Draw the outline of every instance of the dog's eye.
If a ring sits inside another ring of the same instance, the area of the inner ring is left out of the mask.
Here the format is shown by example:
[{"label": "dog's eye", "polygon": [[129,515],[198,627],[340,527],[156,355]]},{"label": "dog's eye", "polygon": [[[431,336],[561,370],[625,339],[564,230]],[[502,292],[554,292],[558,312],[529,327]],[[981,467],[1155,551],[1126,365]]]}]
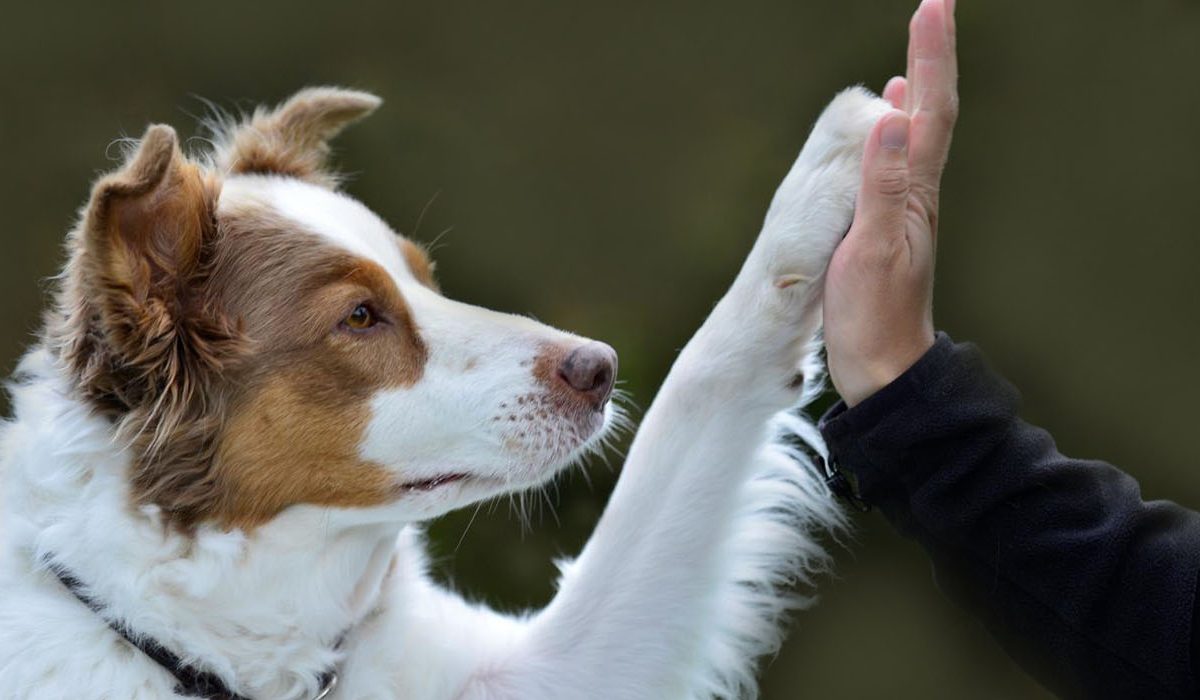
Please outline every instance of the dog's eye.
[{"label": "dog's eye", "polygon": [[343,324],[351,330],[359,331],[369,329],[377,324],[377,318],[370,308],[364,304],[360,304],[344,319]]}]

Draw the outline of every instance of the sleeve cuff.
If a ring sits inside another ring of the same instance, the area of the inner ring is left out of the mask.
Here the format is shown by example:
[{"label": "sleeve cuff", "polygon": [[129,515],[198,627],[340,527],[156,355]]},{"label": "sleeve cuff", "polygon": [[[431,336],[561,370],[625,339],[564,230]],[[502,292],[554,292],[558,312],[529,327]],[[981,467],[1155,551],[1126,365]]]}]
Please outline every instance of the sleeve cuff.
[{"label": "sleeve cuff", "polygon": [[939,432],[939,416],[953,414],[955,405],[978,394],[989,395],[1015,407],[1015,391],[988,369],[979,350],[970,344],[955,344],[947,334],[939,332],[933,346],[911,367],[894,381],[851,409],[840,400],[821,418],[819,426],[828,446],[832,463],[853,477],[859,498],[869,505],[882,505],[883,501],[904,497],[902,481],[913,477],[906,465],[915,445]]},{"label": "sleeve cuff", "polygon": [[826,412],[819,422],[819,426],[827,441],[832,443],[844,438],[866,433],[898,409],[914,402],[930,379],[939,375],[951,356],[955,344],[946,333],[939,332],[932,347],[906,371],[892,382],[867,398],[853,408],[848,407],[841,398]]}]

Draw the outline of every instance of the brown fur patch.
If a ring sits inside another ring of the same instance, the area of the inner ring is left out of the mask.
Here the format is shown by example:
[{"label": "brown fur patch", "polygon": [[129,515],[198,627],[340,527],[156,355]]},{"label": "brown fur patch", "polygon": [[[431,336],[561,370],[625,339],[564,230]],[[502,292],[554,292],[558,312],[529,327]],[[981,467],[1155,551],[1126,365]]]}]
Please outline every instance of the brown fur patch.
[{"label": "brown fur patch", "polygon": [[[255,331],[252,366],[243,379],[244,388],[232,406],[214,466],[215,487],[222,500],[212,515],[223,524],[247,527],[266,521],[290,504],[307,503],[349,507],[379,505],[396,497],[394,478],[383,468],[360,459],[357,452],[369,419],[368,401],[377,390],[414,384],[422,375],[427,354],[404,300],[391,278],[380,266],[327,245],[289,222],[262,211],[236,213],[222,221],[228,273],[219,275],[219,293]],[[361,302],[368,302],[383,321],[366,333],[337,332],[338,323]]]},{"label": "brown fur patch", "polygon": [[233,414],[225,429],[214,469],[214,494],[219,497],[208,517],[226,526],[249,528],[267,521],[290,505],[304,503],[346,507],[374,506],[390,502],[397,494],[393,477],[382,467],[362,461],[356,451],[369,419],[367,392],[356,396],[354,390],[340,384],[337,375],[323,376],[320,365],[281,371],[250,392]]},{"label": "brown fur patch", "polygon": [[571,348],[564,345],[547,343],[542,345],[534,359],[532,373],[539,384],[551,391],[565,391],[563,380],[558,377],[558,371]]},{"label": "brown fur patch", "polygon": [[434,266],[426,248],[406,238],[400,238],[400,245],[403,256],[410,270],[418,282],[435,291],[439,291],[439,287],[436,281],[434,273]]}]

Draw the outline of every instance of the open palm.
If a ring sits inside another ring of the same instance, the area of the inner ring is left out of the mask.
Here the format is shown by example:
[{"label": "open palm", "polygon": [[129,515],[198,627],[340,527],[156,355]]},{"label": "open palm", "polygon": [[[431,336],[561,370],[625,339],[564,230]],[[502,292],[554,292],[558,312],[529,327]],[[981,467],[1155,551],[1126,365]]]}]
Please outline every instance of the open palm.
[{"label": "open palm", "polygon": [[869,138],[864,155],[863,183],[853,224],[831,260],[825,287],[824,326],[830,373],[836,390],[849,405],[857,404],[902,374],[933,345],[932,294],[937,229],[938,193],[958,108],[953,0],[923,0],[910,25],[907,77],[892,78],[883,95],[897,109],[882,117]]}]

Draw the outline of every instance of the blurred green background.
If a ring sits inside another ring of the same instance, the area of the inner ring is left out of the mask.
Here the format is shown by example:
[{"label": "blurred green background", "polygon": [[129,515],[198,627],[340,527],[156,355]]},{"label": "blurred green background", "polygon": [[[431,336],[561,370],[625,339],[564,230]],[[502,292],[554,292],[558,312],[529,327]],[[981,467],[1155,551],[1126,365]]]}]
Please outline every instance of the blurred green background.
[{"label": "blurred green background", "polygon": [[[233,108],[278,101],[300,86],[334,82],[383,95],[386,107],[339,141],[341,163],[356,175],[347,188],[401,230],[436,245],[442,283],[450,296],[535,317],[612,343],[620,352],[624,388],[646,407],[674,356],[737,270],[772,193],[825,101],[847,83],[875,86],[903,68],[906,22],[916,2],[883,0],[783,0],[735,3],[656,2],[316,3],[270,0],[247,3],[6,2],[0,36],[3,250],[0,262],[0,363],[7,373],[35,330],[46,278],[60,265],[59,243],[95,174],[114,166],[113,138],[139,135],[150,121],[170,122],[189,134],[202,96]],[[1194,453],[1200,379],[1198,318],[1200,243],[1200,4],[1192,0],[1029,2],[959,0],[963,110],[945,185],[937,303],[938,324],[959,338],[976,340],[1026,395],[1026,416],[1052,430],[1068,454],[1109,459],[1139,477],[1147,494],[1200,507],[1200,478]],[[1045,698],[969,618],[939,597],[923,554],[872,514],[856,518],[858,542],[838,552],[838,578],[824,580],[820,607],[799,616],[789,643],[765,674],[765,698]],[[509,608],[541,604],[551,595],[551,555],[576,552],[599,513],[617,472],[594,465],[590,485],[577,474],[562,483],[551,507],[534,505],[526,528],[505,503],[448,517],[431,528],[439,570],[467,593]]]}]

